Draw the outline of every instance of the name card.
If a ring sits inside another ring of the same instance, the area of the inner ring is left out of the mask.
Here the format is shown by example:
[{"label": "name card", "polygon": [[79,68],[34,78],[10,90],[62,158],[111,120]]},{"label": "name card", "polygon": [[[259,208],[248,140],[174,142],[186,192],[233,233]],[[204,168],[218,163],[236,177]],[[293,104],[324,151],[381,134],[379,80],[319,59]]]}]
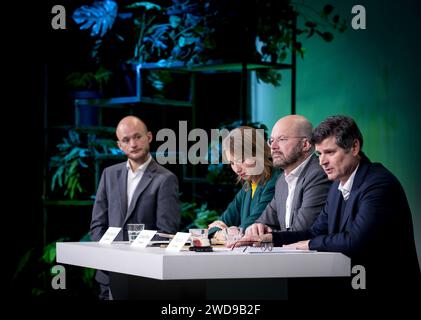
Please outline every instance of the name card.
[{"label": "name card", "polygon": [[174,252],[179,252],[181,249],[189,239],[190,237],[190,233],[181,232],[177,232],[173,239],[170,242],[165,250],[167,251]]},{"label": "name card", "polygon": [[142,230],[136,238],[132,243],[131,246],[133,247],[142,248],[146,248],[146,247],[156,233],[158,231],[154,230]]},{"label": "name card", "polygon": [[105,233],[100,240],[99,243],[104,244],[111,244],[114,240],[121,230],[121,228],[119,227],[109,227]]}]

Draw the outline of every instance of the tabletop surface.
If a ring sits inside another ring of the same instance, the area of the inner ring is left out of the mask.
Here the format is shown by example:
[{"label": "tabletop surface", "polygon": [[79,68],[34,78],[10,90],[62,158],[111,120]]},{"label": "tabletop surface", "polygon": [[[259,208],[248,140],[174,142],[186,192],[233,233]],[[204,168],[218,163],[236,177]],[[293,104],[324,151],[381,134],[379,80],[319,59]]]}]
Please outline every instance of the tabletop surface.
[{"label": "tabletop surface", "polygon": [[135,248],[130,246],[128,242],[117,242],[107,245],[96,242],[57,242],[57,262],[61,263],[110,271],[162,280],[177,279],[227,279],[250,278],[278,278],[301,277],[327,277],[350,276],[351,264],[350,259],[341,253],[294,250],[287,250],[275,247],[273,251],[263,251],[259,248],[250,247],[244,252],[242,247],[232,251],[221,246],[216,246],[213,252],[194,252],[185,247],[179,252],[170,252],[160,247]]}]

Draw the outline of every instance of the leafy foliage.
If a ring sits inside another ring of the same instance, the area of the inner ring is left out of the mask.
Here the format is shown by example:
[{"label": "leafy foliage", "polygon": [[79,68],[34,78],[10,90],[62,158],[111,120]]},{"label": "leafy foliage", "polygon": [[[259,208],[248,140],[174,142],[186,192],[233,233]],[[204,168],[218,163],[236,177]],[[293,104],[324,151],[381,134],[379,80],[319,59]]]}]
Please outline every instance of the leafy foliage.
[{"label": "leafy foliage", "polygon": [[146,61],[160,61],[161,63],[170,64],[176,61],[183,61],[188,65],[202,63],[204,57],[202,53],[206,47],[210,47],[210,43],[211,29],[205,24],[209,14],[206,10],[207,6],[205,1],[201,2],[185,0],[173,0],[172,5],[165,8],[160,7],[160,11],[164,13],[152,23],[150,18],[151,25],[147,23],[143,24],[145,12],[140,16],[135,17],[135,24],[140,26],[139,35],[135,50],[134,60],[139,62]]},{"label": "leafy foliage", "polygon": [[[19,261],[12,279],[13,289],[19,292],[19,296],[35,298],[40,298],[49,296],[54,297],[61,293],[51,288],[51,280],[53,275],[51,269],[56,263],[56,243],[71,240],[66,237],[62,237],[53,242],[49,243],[42,248],[38,248],[34,247],[29,249],[22,257]],[[69,296],[80,296],[84,295],[92,297],[96,297],[96,292],[94,278],[95,270],[88,268],[76,268],[74,269],[70,266],[66,266],[66,277],[70,277],[67,282],[72,283],[74,291],[67,289],[62,292]],[[87,235],[79,241],[87,241]]]},{"label": "leafy foliage", "polygon": [[97,89],[101,92],[103,92],[104,86],[111,80],[112,72],[101,66],[94,72],[74,72],[69,75],[66,79],[68,84],[73,88],[79,90],[84,90]]},{"label": "leafy foliage", "polygon": [[85,141],[82,140],[80,134],[74,130],[69,130],[67,138],[63,138],[63,142],[57,145],[59,152],[50,159],[50,167],[55,169],[51,183],[52,192],[57,186],[65,189],[64,195],[73,200],[77,195],[84,192],[81,182],[81,171],[93,165],[92,161],[94,157],[103,154],[119,155],[123,153],[115,146],[115,141],[108,139],[98,139],[95,134],[88,134]]},{"label": "leafy foliage", "polygon": [[[113,1],[108,1],[101,6],[96,2],[91,7],[85,6],[74,16],[76,23],[81,24],[81,29],[91,29],[91,35],[96,37],[96,44],[113,30],[115,37],[124,42],[124,46],[134,48],[129,58],[133,62],[158,62],[163,67],[169,67],[175,62],[183,62],[186,66],[198,64],[217,59],[224,59],[226,55],[234,55],[237,59],[245,56],[255,62],[260,61],[274,63],[284,62],[292,51],[304,57],[304,49],[300,41],[295,41],[293,35],[310,37],[317,35],[327,42],[334,40],[330,29],[342,32],[346,29],[346,23],[338,14],[334,14],[334,7],[328,4],[319,12],[304,2],[294,3],[290,0],[264,0],[244,1],[206,0],[202,1],[182,0],[147,2],[135,2],[121,9],[129,12],[120,12],[115,20],[114,10],[118,7],[110,5]],[[257,74],[260,80],[276,85],[280,84],[281,76],[275,71],[259,70]],[[97,51],[98,46],[94,46],[94,55]],[[103,20],[99,17],[103,14]]]},{"label": "leafy foliage", "polygon": [[92,52],[92,58],[95,58],[98,64],[98,51],[102,44],[104,35],[113,27],[118,11],[118,6],[116,2],[108,0],[96,1],[90,6],[84,5],[74,11],[73,16],[72,16],[75,22],[80,25],[80,30],[91,30],[90,34],[95,40]]},{"label": "leafy foliage", "polygon": [[90,6],[85,5],[75,10],[73,14],[73,18],[77,24],[81,24],[80,28],[81,30],[90,29],[91,31],[91,36],[94,37],[98,36],[103,37],[108,30],[110,30],[114,23],[117,13],[118,8],[117,3],[113,1],[106,0],[104,1],[96,1]]},{"label": "leafy foliage", "polygon": [[182,226],[183,224],[182,230],[187,231],[191,228],[207,228],[209,224],[219,218],[218,212],[214,210],[207,209],[207,203],[203,203],[199,208],[196,203],[184,202],[181,204],[181,208]]}]

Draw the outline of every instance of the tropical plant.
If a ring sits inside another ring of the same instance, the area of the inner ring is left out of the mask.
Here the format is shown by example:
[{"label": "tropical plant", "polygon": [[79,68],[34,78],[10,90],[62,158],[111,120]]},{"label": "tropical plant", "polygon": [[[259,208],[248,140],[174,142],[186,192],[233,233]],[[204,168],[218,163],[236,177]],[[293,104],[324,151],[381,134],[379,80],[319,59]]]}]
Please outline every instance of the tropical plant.
[{"label": "tropical plant", "polygon": [[51,184],[51,190],[54,191],[57,186],[64,189],[64,195],[68,197],[73,200],[78,194],[82,194],[85,190],[81,182],[82,170],[93,166],[94,158],[100,155],[121,155],[122,153],[116,146],[115,141],[110,139],[100,139],[94,134],[88,134],[82,139],[80,133],[73,129],[68,131],[68,137],[63,138],[63,141],[57,145],[58,153],[50,158],[50,167],[55,170],[52,177]]},{"label": "tropical plant", "polygon": [[[287,58],[289,52],[296,52],[303,56],[305,51],[301,42],[295,39],[293,35],[311,37],[316,34],[326,41],[332,41],[334,35],[328,30],[336,30],[342,33],[346,28],[346,22],[333,12],[333,6],[327,4],[320,12],[303,2],[294,3],[290,0],[265,0],[241,1],[207,0],[203,1],[183,0],[164,1],[148,2],[135,2],[120,9],[113,0],[95,1],[92,6],[84,6],[75,10],[73,17],[76,23],[81,25],[80,29],[90,29],[95,41],[92,52],[93,56],[97,56],[104,39],[114,37],[114,43],[124,42],[124,46],[133,48],[131,53],[126,57],[132,62],[157,62],[163,67],[172,66],[174,62],[181,62],[186,65],[199,64],[217,59],[223,59],[228,54],[237,58],[245,56],[244,52],[238,52],[242,49],[247,51],[246,56],[256,62],[281,63]],[[260,70],[257,75],[263,81],[279,85],[281,75],[269,70]]]},{"label": "tropical plant", "polygon": [[201,53],[204,46],[211,46],[209,41],[212,30],[206,27],[206,23],[208,2],[204,1],[173,0],[171,5],[163,6],[157,3],[147,2],[135,2],[124,7],[118,15],[118,4],[113,1],[107,0],[105,1],[96,1],[90,6],[85,5],[75,10],[73,14],[74,21],[79,24],[81,30],[87,29],[91,30],[90,35],[95,39],[92,51],[92,57],[99,59],[101,48],[108,32],[115,24],[120,27],[114,30],[113,35],[117,43],[123,43],[131,47],[132,51],[127,60],[134,63],[157,61],[164,65],[177,61],[181,61],[187,64],[200,63]]},{"label": "tropical plant", "polygon": [[105,85],[110,81],[112,75],[111,71],[102,66],[100,66],[97,70],[93,71],[83,72],[73,72],[67,76],[66,80],[72,89],[77,90],[97,90],[103,93]]}]

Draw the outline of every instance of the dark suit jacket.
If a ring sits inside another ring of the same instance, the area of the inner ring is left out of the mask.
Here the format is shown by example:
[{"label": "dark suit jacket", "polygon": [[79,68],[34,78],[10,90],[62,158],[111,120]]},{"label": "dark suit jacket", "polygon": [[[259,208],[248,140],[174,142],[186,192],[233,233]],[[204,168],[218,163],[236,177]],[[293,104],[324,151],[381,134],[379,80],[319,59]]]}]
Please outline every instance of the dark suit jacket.
[{"label": "dark suit jacket", "polygon": [[[152,230],[156,230],[168,233],[176,233],[180,219],[180,213],[178,197],[178,182],[176,176],[168,170],[158,164],[152,159],[146,170],[135,191],[129,208],[127,208],[127,174],[126,162],[114,165],[105,169],[100,180],[92,215],[91,229],[90,230],[92,240],[98,241],[109,227],[125,227],[127,223],[141,223],[145,224],[145,229]],[[121,232],[115,240],[123,240],[123,235],[126,232]]]},{"label": "dark suit jacket", "polygon": [[[311,226],[319,214],[325,203],[327,194],[331,184],[323,170],[319,164],[318,158],[313,154],[310,159],[301,172],[297,182],[292,203],[290,222],[290,231],[306,230]],[[275,193],[272,200],[267,206],[260,217],[256,221],[256,223],[262,223],[268,225],[274,229],[285,230],[286,201],[288,196],[288,184],[286,183],[284,173],[283,173],[276,182]]]},{"label": "dark suit jacket", "polygon": [[[126,162],[117,164],[109,167],[104,170],[98,188],[92,215],[90,231],[91,239],[98,242],[108,227],[122,227],[123,229],[116,238],[116,240],[127,240],[126,224],[131,223],[141,223],[145,224],[145,229],[150,230],[156,230],[167,233],[176,233],[180,220],[180,210],[178,196],[178,183],[177,178],[174,174],[157,163],[152,159],[145,171],[143,176],[136,188],[129,208],[127,208],[127,174]],[[105,284],[109,282],[107,278],[98,273],[96,278],[99,282]]]},{"label": "dark suit jacket", "polygon": [[339,182],[332,183],[328,196],[326,204],[318,217],[309,230],[300,232],[275,232],[273,236],[275,244],[279,245],[309,239],[309,248],[313,250],[322,251],[341,252],[350,257],[353,265],[361,264],[366,268],[367,290],[371,283],[379,288],[394,288],[406,278],[406,284],[415,282],[419,283],[420,272],[415,247],[411,213],[404,190],[395,176],[380,164],[371,162],[364,154],[362,159],[356,173],[351,192],[342,219],[340,219],[340,200],[342,195],[338,188]]}]

